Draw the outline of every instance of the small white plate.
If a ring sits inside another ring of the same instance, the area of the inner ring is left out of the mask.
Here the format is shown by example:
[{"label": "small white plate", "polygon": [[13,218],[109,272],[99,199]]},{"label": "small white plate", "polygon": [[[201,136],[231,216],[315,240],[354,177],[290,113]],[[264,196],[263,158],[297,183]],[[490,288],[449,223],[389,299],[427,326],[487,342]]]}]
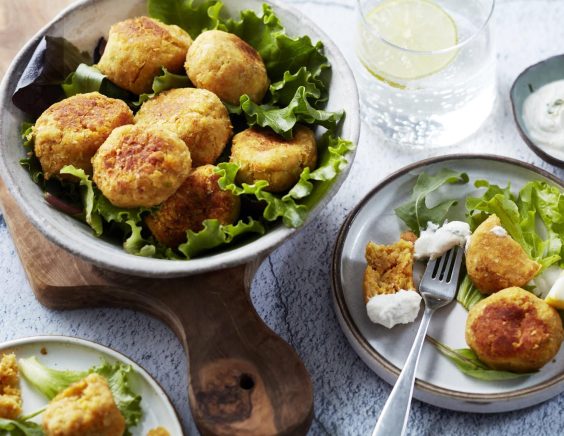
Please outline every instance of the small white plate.
[{"label": "small white plate", "polygon": [[[150,429],[161,426],[167,429],[171,435],[176,436],[184,435],[175,410],[167,395],[154,379],[141,367],[125,356],[111,349],[93,342],[75,338],[62,336],[37,336],[10,341],[0,345],[0,354],[14,352],[17,359],[35,356],[48,367],[60,370],[74,370],[83,371],[100,364],[102,359],[112,363],[118,361],[133,367],[134,372],[131,376],[131,382],[133,390],[142,397],[141,405],[143,412],[143,417],[139,424],[131,429],[133,435],[146,435]],[[23,402],[23,415],[30,414],[45,406],[48,402],[44,396],[32,388],[25,378],[21,377],[21,383]],[[35,421],[40,422],[40,416]]]},{"label": "small white plate", "polygon": [[[460,199],[476,191],[472,183],[479,178],[503,186],[510,182],[513,190],[518,190],[529,180],[544,180],[564,188],[559,179],[533,166],[511,159],[495,156],[447,156],[423,161],[403,169],[389,177],[368,194],[352,212],[342,226],[334,252],[332,277],[334,306],[343,331],[354,349],[367,365],[388,383],[394,384],[406,359],[418,329],[420,317],[415,323],[397,326],[390,330],[372,323],[367,316],[363,297],[362,284],[366,262],[364,258],[365,246],[370,241],[387,244],[397,241],[404,225],[394,212],[394,208],[406,202],[411,194],[417,175],[423,171],[433,173],[444,167],[465,172],[471,177],[468,185],[460,190]],[[554,360],[534,375],[507,381],[483,381],[468,377],[462,373],[430,344],[426,343],[423,349],[417,374],[414,397],[427,403],[447,409],[470,412],[503,412],[527,407],[544,401],[564,391],[564,346]],[[464,337],[467,311],[456,302],[436,312],[429,327],[429,335],[454,348],[467,348]],[[458,206],[463,217],[464,200]]]}]

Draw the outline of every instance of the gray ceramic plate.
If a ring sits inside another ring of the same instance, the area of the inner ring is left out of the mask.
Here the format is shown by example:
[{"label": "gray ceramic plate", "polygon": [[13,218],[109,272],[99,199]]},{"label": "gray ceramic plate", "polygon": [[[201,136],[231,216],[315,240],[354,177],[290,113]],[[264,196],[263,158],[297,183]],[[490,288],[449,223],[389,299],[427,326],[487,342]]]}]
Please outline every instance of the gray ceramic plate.
[{"label": "gray ceramic plate", "polygon": [[[182,436],[183,432],[174,408],[164,391],[152,377],[141,367],[123,355],[117,352],[96,343],[76,338],[61,336],[39,336],[19,339],[4,343],[0,345],[0,354],[14,352],[17,359],[35,356],[47,366],[61,370],[77,370],[82,371],[100,363],[102,358],[109,362],[121,362],[133,367],[135,374],[132,379],[132,385],[137,393],[142,396],[141,405],[144,415],[140,423],[132,429],[133,436],[146,435],[149,430],[158,426],[164,427],[174,436]],[[45,406],[47,402],[44,397],[31,387],[23,377],[21,383],[23,402],[23,415],[30,414]],[[47,354],[40,354],[43,347]],[[35,420],[40,423],[40,416]]]},{"label": "gray ceramic plate", "polygon": [[[0,88],[0,175],[28,219],[49,239],[70,252],[98,266],[134,275],[160,277],[193,275],[249,262],[269,252],[297,230],[280,225],[263,236],[247,244],[227,251],[188,261],[163,260],[138,257],[128,254],[119,246],[93,236],[89,227],[52,208],[44,201],[42,193],[18,163],[25,153],[21,144],[20,131],[25,115],[12,104],[11,98],[18,81],[38,42],[43,35],[64,36],[81,49],[91,51],[100,37],[107,35],[111,24],[130,17],[147,14],[146,8],[147,0],[79,0],[71,5],[34,37],[18,54],[7,72]],[[342,126],[341,136],[357,144],[360,128],[358,94],[354,77],[345,59],[337,47],[323,31],[310,19],[280,2],[273,0],[270,3],[291,36],[307,34],[315,41],[319,40],[324,43],[326,54],[332,66],[329,100],[327,104],[327,110],[346,110],[346,116]],[[348,155],[349,163],[329,190],[308,216],[308,222],[329,202],[344,181],[354,158],[354,151]],[[262,8],[263,0],[224,0],[224,10],[228,16],[237,17],[240,11],[249,8],[259,12]]]},{"label": "gray ceramic plate", "polygon": [[[398,240],[403,225],[392,210],[406,201],[410,195],[417,175],[424,171],[433,173],[445,167],[468,173],[472,181],[482,178],[504,186],[510,181],[513,189],[518,189],[527,181],[535,179],[545,180],[564,188],[557,178],[532,166],[515,160],[491,156],[447,156],[421,162],[401,170],[388,178],[368,194],[349,216],[341,229],[333,256],[333,297],[335,309],[343,331],[353,348],[369,367],[391,385],[395,382],[406,359],[419,325],[418,321],[389,330],[384,327],[371,323],[367,316],[362,293],[362,282],[365,265],[364,253],[366,244],[371,240],[381,243],[392,243]],[[414,394],[417,399],[443,408],[469,412],[501,412],[527,407],[546,400],[564,391],[564,346],[554,361],[548,364],[537,374],[517,380],[498,382],[485,382],[465,376],[449,361],[437,352],[431,344],[426,343],[422,352]],[[466,348],[464,333],[467,312],[459,303],[453,303],[435,314],[430,326],[429,335],[454,348]],[[462,198],[476,190],[472,184],[456,193]]]},{"label": "gray ceramic plate", "polygon": [[554,165],[564,167],[564,149],[560,150],[555,148],[545,147],[534,142],[530,137],[522,116],[524,101],[530,94],[546,84],[559,80],[564,80],[564,55],[559,55],[547,59],[529,67],[520,74],[513,84],[510,92],[513,114],[520,135],[533,152],[546,161]]}]

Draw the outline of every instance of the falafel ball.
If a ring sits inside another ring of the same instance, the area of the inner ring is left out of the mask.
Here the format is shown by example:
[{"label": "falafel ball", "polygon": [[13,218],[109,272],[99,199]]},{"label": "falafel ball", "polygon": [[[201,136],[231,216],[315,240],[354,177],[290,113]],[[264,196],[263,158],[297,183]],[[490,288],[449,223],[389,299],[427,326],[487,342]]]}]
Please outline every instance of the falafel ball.
[{"label": "falafel ball", "polygon": [[91,159],[98,149],[114,129],[134,122],[133,114],[125,102],[107,97],[97,92],[74,95],[52,105],[38,118],[33,129],[33,134],[35,141],[35,152],[41,164],[45,179],[49,179],[53,176],[58,176],[61,169],[68,164],[84,170],[88,174],[92,173]]},{"label": "falafel ball", "polygon": [[145,221],[150,230],[157,240],[168,247],[176,247],[186,241],[186,231],[191,230],[195,232],[203,229],[203,221],[207,219],[216,219],[222,224],[230,224],[235,222],[240,212],[240,198],[228,191],[221,190],[218,184],[219,175],[214,172],[216,167],[212,165],[206,165],[194,169],[185,181],[175,193],[163,203],[157,211],[146,217]]},{"label": "falafel ball", "polygon": [[122,436],[125,430],[125,420],[118,408],[105,378],[93,372],[82,380],[72,384],[56,396],[48,405],[43,415],[43,429],[47,436]]},{"label": "falafel ball", "polygon": [[158,125],[173,131],[186,143],[190,151],[194,167],[214,163],[222,153],[229,139],[232,135],[232,127],[227,110],[219,98],[211,92],[204,89],[183,88],[165,91],[143,104],[135,118],[136,124],[153,125]]},{"label": "falafel ball", "polygon": [[251,46],[236,35],[218,30],[210,30],[200,34],[189,48],[185,65],[186,71],[193,84],[198,88],[205,88],[215,93],[223,100],[233,104],[238,104],[242,95],[247,94],[253,102],[258,103],[262,100],[269,86],[269,81],[264,63],[259,53]]},{"label": "falafel ball", "polygon": [[466,254],[466,266],[469,277],[482,294],[489,294],[513,286],[522,286],[529,282],[541,269],[541,264],[529,258],[522,246],[511,237],[501,226],[500,219],[494,214],[481,223],[471,236]]},{"label": "falafel ball", "polygon": [[126,208],[141,207],[151,207],[161,203],[173,194],[184,181],[190,172],[191,168],[191,161],[189,149],[184,142],[173,132],[160,127],[128,125],[115,129],[93,157],[92,162],[94,170],[93,181],[113,205]]},{"label": "falafel ball", "polygon": [[547,363],[557,354],[564,337],[564,331],[561,319],[555,309],[533,294],[517,287],[512,287],[500,291],[483,300],[470,309],[466,325],[466,341],[482,361],[493,369],[517,372],[531,372],[539,369]]},{"label": "falafel ball", "polygon": [[142,16],[121,21],[111,26],[107,43],[97,67],[111,81],[117,85],[136,94],[151,92],[154,77],[158,75],[162,67],[172,72],[181,72],[187,52],[192,42],[190,35],[176,25],[167,25],[149,17]]},{"label": "falafel ball", "polygon": [[317,160],[317,147],[314,132],[306,126],[297,125],[292,139],[287,140],[268,129],[250,128],[239,133],[233,137],[230,161],[238,164],[240,169],[237,175],[237,182],[251,184],[259,180],[266,180],[269,184],[264,191],[277,192],[286,191],[298,181],[301,173],[305,167],[314,168]]}]

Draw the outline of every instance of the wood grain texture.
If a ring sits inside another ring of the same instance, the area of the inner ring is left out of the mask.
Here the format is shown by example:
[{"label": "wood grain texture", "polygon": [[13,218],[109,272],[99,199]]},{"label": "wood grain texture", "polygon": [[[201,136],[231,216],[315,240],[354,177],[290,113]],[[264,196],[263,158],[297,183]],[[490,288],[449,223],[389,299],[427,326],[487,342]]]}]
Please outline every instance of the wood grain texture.
[{"label": "wood grain texture", "polygon": [[[27,220],[0,180],[0,204],[31,286],[38,300],[45,306],[56,309],[70,309],[101,306],[126,307],[144,311],[166,322],[182,341],[189,360],[189,396],[193,417],[203,435],[246,435],[305,434],[310,426],[313,413],[313,397],[311,380],[303,364],[293,349],[268,328],[256,313],[249,296],[249,284],[261,259],[252,264],[187,278],[150,280],[102,270],[71,255],[46,239]],[[0,74],[4,73],[16,52],[37,30],[57,13],[70,0],[0,0],[0,37],[3,43],[0,49]]]}]

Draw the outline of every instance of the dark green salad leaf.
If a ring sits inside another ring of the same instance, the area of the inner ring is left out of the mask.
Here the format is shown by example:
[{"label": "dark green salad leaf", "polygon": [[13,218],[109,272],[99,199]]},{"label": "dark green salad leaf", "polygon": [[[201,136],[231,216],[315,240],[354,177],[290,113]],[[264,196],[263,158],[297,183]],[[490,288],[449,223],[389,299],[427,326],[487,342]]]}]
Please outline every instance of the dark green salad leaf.
[{"label": "dark green salad leaf", "polygon": [[189,33],[192,38],[196,38],[201,33],[206,30],[216,29],[220,24],[220,13],[223,6],[222,1],[212,0],[205,0],[201,1],[195,0],[148,0],[148,7],[149,16],[165,23],[177,25]]},{"label": "dark green salad leaf", "polygon": [[0,434],[4,435],[13,436],[44,436],[44,433],[40,425],[33,422],[21,419],[15,420],[0,418]]},{"label": "dark green salad leaf", "polygon": [[424,172],[419,175],[416,182],[409,202],[395,209],[396,215],[415,233],[419,236],[420,230],[427,228],[428,222],[439,224],[443,223],[451,207],[457,203],[456,199],[447,200],[431,208],[427,207],[426,200],[427,195],[446,184],[452,184],[459,183],[463,184],[468,183],[469,179],[467,174],[444,168],[432,176]]},{"label": "dark green salad leaf", "polygon": [[453,349],[431,337],[427,335],[427,339],[436,347],[438,351],[450,360],[460,371],[469,376],[478,379],[488,381],[499,381],[516,379],[532,375],[533,373],[516,373],[508,371],[495,370],[490,368],[478,359],[477,355],[470,349]]},{"label": "dark green salad leaf", "polygon": [[102,73],[94,66],[90,66],[86,64],[80,64],[77,69],[68,76],[62,85],[66,97],[70,97],[79,94],[93,92],[99,92],[111,98],[121,99],[127,102],[134,100],[134,95],[128,91],[121,88],[113,83]]},{"label": "dark green salad leaf", "polygon": [[130,428],[138,424],[143,414],[141,407],[141,397],[134,392],[131,387],[131,377],[135,374],[131,366],[118,362],[112,364],[104,360],[99,366],[95,366],[86,371],[56,370],[48,367],[41,363],[36,356],[20,359],[18,363],[23,376],[34,388],[50,400],[70,385],[83,379],[89,374],[96,373],[102,376],[107,380],[114,399],[118,408],[125,419],[127,429],[125,435],[131,435]]},{"label": "dark green salad leaf", "polygon": [[23,146],[26,152],[26,157],[21,159],[20,160],[20,164],[30,175],[33,182],[43,187],[44,181],[43,171],[40,163],[34,152],[33,123],[23,123],[21,128],[22,134]]},{"label": "dark green salad leaf", "polygon": [[65,98],[60,86],[61,82],[82,63],[91,63],[91,58],[88,53],[79,51],[74,45],[65,39],[60,37],[44,36],[40,41],[35,50],[19,81],[12,98],[14,105],[23,111],[35,117],[39,115],[54,103]]},{"label": "dark green salad leaf", "polygon": [[161,73],[154,78],[152,86],[153,93],[148,94],[146,93],[140,95],[138,101],[132,103],[134,106],[139,107],[144,103],[154,97],[159,93],[170,89],[187,87],[190,85],[190,81],[186,75],[182,75],[170,73],[166,68],[162,68]]}]

